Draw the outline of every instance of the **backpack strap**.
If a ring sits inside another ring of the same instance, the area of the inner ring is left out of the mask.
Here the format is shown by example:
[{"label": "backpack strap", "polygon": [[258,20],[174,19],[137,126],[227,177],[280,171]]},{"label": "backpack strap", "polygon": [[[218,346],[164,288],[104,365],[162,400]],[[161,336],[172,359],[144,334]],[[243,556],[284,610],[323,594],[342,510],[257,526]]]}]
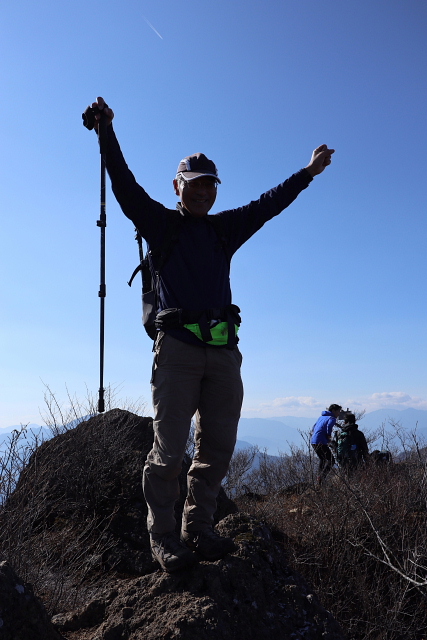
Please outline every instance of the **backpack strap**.
[{"label": "backpack strap", "polygon": [[217,215],[207,216],[207,220],[210,225],[214,230],[217,235],[220,244],[222,248],[227,259],[229,265],[230,265],[232,256],[230,253],[229,243],[226,234],[221,216]]},{"label": "backpack strap", "polygon": [[[140,262],[138,266],[134,270],[132,274],[130,279],[127,284],[131,287],[133,281],[135,277],[143,268],[144,256],[142,240],[142,237],[138,229],[135,226],[135,233],[136,231],[135,240],[137,241],[139,252]],[[145,280],[143,276],[143,283]]]},{"label": "backpack strap", "polygon": [[161,271],[171,254],[173,247],[176,243],[179,237],[182,225],[182,218],[181,214],[177,212],[173,212],[168,220],[164,239],[160,248],[154,249],[149,252],[152,264],[155,270],[157,276],[159,276]]},{"label": "backpack strap", "polygon": [[[151,339],[155,340],[157,334],[157,330],[154,324],[157,312],[159,295],[159,286],[160,272],[170,256],[172,249],[178,238],[181,226],[181,217],[179,213],[173,214],[168,222],[163,243],[160,247],[149,252],[149,255],[144,256],[142,238],[139,230],[135,228],[136,233],[135,238],[138,243],[140,262],[133,272],[128,284],[130,287],[136,275],[141,271],[142,283],[142,298],[143,312],[142,319],[144,328]],[[149,257],[154,270],[154,275],[151,271]]]}]

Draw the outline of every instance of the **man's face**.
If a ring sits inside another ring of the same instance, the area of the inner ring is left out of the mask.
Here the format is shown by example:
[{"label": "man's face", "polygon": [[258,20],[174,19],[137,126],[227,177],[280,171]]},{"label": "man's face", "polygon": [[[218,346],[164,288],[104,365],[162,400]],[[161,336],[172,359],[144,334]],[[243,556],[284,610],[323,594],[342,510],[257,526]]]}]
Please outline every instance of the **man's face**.
[{"label": "man's face", "polygon": [[192,216],[199,217],[206,216],[212,207],[216,199],[217,189],[217,183],[214,177],[203,176],[188,182],[174,179],[173,181],[175,192],[179,197],[183,206]]}]

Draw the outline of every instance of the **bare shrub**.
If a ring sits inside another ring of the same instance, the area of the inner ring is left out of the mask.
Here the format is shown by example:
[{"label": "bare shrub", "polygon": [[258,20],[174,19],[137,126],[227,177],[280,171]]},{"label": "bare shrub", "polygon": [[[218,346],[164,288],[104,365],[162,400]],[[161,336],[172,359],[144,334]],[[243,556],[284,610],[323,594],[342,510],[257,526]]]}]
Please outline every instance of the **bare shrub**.
[{"label": "bare shrub", "polygon": [[[398,443],[404,448],[405,458],[402,462],[380,465],[371,464],[349,475],[336,466],[320,489],[308,482],[304,492],[290,491],[277,492],[277,488],[289,482],[289,469],[295,478],[308,477],[314,462],[305,450],[306,468],[300,459],[301,451],[290,454],[297,460],[272,464],[263,471],[263,484],[254,483],[252,488],[269,487],[275,492],[263,496],[262,502],[239,498],[239,507],[264,520],[275,529],[277,541],[285,547],[292,565],[312,583],[324,605],[331,611],[352,640],[423,640],[427,624],[427,477],[424,448],[416,434],[409,434],[398,428],[383,441],[398,456]],[[307,475],[298,475],[301,465]]]},{"label": "bare shrub", "polygon": [[[65,387],[66,391],[66,400],[60,400],[56,392],[53,391],[48,384],[44,383],[45,390],[44,395],[45,408],[41,412],[41,416],[46,426],[51,430],[53,435],[55,436],[77,426],[82,420],[86,420],[98,414],[97,406],[98,401],[94,394],[86,387],[86,394],[82,401],[76,394],[71,394],[67,386]],[[115,408],[121,408],[137,415],[144,416],[146,409],[146,404],[141,397],[135,401],[125,398],[120,398],[120,386],[113,387],[109,384],[104,391],[105,413]]]},{"label": "bare shrub", "polygon": [[259,454],[259,464],[246,476],[246,486],[250,487],[251,491],[259,494],[268,495],[275,494],[283,490],[290,485],[300,481],[304,475],[304,462],[299,457],[299,451],[295,449],[295,456],[281,453],[279,456],[271,457],[264,451]]},{"label": "bare shrub", "polygon": [[258,446],[254,445],[253,446],[238,450],[233,454],[226,477],[223,482],[223,486],[228,495],[233,499],[241,494],[244,490],[246,479],[254,463],[255,458],[259,452]]},{"label": "bare shrub", "polygon": [[20,429],[14,429],[11,434],[2,445],[2,450],[0,450],[0,506],[5,502],[12,493],[16,487],[17,482],[22,472],[26,467],[31,456],[40,444],[44,441],[44,437],[32,429],[28,429],[28,425],[21,425]]}]

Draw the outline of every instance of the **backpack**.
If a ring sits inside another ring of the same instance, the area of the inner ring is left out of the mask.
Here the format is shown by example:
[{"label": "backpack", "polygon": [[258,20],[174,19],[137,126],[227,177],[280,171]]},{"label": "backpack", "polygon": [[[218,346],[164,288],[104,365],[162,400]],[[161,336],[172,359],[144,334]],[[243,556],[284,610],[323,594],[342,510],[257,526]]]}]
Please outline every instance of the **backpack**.
[{"label": "backpack", "polygon": [[[158,332],[155,324],[157,315],[159,295],[159,285],[160,273],[170,256],[174,245],[177,241],[182,227],[182,217],[180,213],[171,215],[161,247],[150,251],[151,262],[155,269],[154,278],[149,265],[148,255],[144,256],[142,238],[140,232],[135,227],[135,238],[138,244],[140,263],[134,270],[128,283],[130,287],[136,275],[141,271],[142,285],[142,305],[143,309],[142,322],[147,335],[154,341]],[[214,229],[230,265],[231,259],[228,249],[227,240],[223,233],[222,224],[220,218],[211,216],[208,220]],[[233,321],[240,323],[240,317],[233,314]],[[183,310],[172,310],[178,312]]]},{"label": "backpack", "polygon": [[374,450],[371,454],[371,458],[375,463],[379,465],[386,464],[390,463],[392,460],[391,452],[387,451]]},{"label": "backpack", "polygon": [[360,452],[356,442],[356,440],[353,436],[354,432],[353,428],[346,431],[344,429],[338,437],[337,452],[337,459],[340,464],[347,462],[358,462],[360,458]]}]

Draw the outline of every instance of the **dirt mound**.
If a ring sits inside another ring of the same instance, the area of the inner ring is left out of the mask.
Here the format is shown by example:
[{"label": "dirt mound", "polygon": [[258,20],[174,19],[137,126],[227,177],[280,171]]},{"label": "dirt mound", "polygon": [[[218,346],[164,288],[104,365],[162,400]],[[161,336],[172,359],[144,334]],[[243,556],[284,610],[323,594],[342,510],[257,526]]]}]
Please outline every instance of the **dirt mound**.
[{"label": "dirt mound", "polygon": [[[290,571],[282,546],[277,544],[262,521],[238,513],[235,504],[221,491],[216,515],[219,531],[236,539],[238,551],[215,563],[201,562],[192,569],[169,575],[162,573],[151,559],[146,521],[147,510],[142,491],[141,480],[144,462],[153,440],[152,421],[121,410],[113,410],[82,423],[75,428],[46,442],[34,453],[13,494],[0,511],[0,546],[3,555],[26,580],[33,583],[35,591],[52,614],[56,631],[69,640],[204,640],[208,638],[246,640],[294,638],[336,640],[344,638],[332,616],[325,610],[300,576]],[[180,478],[181,494],[176,510],[179,522],[186,493],[186,474],[191,460],[186,458]],[[39,640],[36,635],[27,634],[26,640]],[[41,611],[39,623],[44,624],[45,614]],[[42,640],[56,639],[46,633]],[[21,640],[17,634],[12,640]]]},{"label": "dirt mound", "polygon": [[53,620],[58,629],[70,640],[211,640],[258,640],[265,638],[280,640],[287,638],[311,640],[343,640],[343,635],[330,613],[325,610],[303,580],[289,569],[284,553],[274,541],[268,528],[260,522],[243,514],[230,515],[220,522],[218,528],[222,533],[233,536],[238,544],[238,551],[222,560],[214,563],[202,562],[190,570],[168,575],[158,571],[140,578],[119,581],[100,598],[74,614],[56,616]]},{"label": "dirt mound", "polygon": [[[117,409],[94,417],[72,429],[45,442],[37,449],[20,478],[16,489],[0,513],[0,544],[5,558],[12,562],[16,570],[32,582],[45,585],[42,590],[48,598],[48,592],[57,590],[59,581],[66,580],[66,588],[111,573],[138,575],[152,572],[156,566],[152,561],[146,524],[147,509],[142,490],[142,468],[153,441],[152,419],[141,417],[126,411]],[[238,509],[222,490],[218,498],[216,521]],[[186,474],[191,462],[187,455],[180,477],[181,495],[176,507],[176,515],[179,523],[186,494]],[[17,548],[16,531],[20,539]]]}]

